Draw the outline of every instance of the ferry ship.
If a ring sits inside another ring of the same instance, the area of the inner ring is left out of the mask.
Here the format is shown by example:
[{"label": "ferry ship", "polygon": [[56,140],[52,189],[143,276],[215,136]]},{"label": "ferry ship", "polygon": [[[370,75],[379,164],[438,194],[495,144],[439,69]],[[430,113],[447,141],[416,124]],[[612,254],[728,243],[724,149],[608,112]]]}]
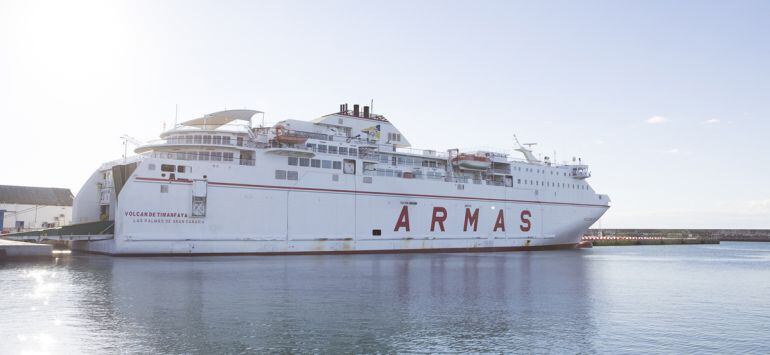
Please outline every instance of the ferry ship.
[{"label": "ferry ship", "polygon": [[449,150],[445,151],[412,149],[409,140],[386,117],[372,113],[368,106],[342,104],[337,112],[309,121],[287,119],[269,127],[257,126],[251,121],[262,112],[251,110],[229,110],[213,113],[178,124],[160,134],[160,139],[139,145],[133,156],[104,164],[91,175],[74,199],[73,223],[111,223],[112,238],[72,241],[73,250],[119,255],[170,254],[272,254],[502,251],[570,248],[579,243],[584,232],[608,210],[610,201],[607,195],[597,194],[589,184],[590,170],[582,161],[558,164],[547,158],[539,159],[529,146],[519,144],[515,150],[523,156],[517,160],[502,152]]}]

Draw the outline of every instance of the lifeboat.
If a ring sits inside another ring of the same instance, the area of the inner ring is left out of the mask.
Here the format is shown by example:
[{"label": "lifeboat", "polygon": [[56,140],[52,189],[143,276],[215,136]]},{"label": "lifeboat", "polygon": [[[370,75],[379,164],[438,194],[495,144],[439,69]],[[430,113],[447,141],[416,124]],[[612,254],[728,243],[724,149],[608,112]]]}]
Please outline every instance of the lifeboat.
[{"label": "lifeboat", "polygon": [[300,145],[305,144],[308,138],[305,136],[300,134],[292,133],[288,131],[282,126],[277,126],[275,129],[276,135],[275,139],[279,142],[285,144]]},{"label": "lifeboat", "polygon": [[491,161],[488,157],[480,155],[472,154],[467,154],[463,153],[452,159],[452,163],[456,166],[462,169],[479,170],[485,170],[491,167]]}]

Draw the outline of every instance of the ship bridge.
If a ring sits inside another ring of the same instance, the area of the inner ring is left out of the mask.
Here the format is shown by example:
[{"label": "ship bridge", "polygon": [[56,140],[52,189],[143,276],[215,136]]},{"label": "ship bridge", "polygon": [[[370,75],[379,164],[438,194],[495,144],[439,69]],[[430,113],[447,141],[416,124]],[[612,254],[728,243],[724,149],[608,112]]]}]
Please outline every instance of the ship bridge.
[{"label": "ship bridge", "polygon": [[[182,160],[208,160],[231,161],[236,160],[242,165],[254,165],[253,150],[256,146],[255,135],[251,128],[252,118],[256,115],[264,113],[260,111],[243,109],[241,110],[226,110],[205,115],[201,117],[182,122],[173,128],[162,133],[159,139],[148,142],[136,148],[134,152],[138,154],[153,153],[159,153],[165,157],[172,156]],[[204,159],[200,159],[202,154]]]}]

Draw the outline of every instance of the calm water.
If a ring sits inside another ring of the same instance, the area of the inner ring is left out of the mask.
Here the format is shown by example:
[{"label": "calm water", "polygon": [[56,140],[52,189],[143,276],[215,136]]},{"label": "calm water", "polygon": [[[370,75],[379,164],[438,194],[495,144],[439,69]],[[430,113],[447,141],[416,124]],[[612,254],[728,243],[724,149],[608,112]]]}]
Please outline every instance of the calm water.
[{"label": "calm water", "polygon": [[523,253],[250,257],[117,258],[87,255],[70,255],[51,262],[0,262],[0,353],[93,353],[142,352],[165,353],[321,352],[510,352],[545,353],[695,353],[770,353],[770,243],[725,243],[721,245],[604,247],[585,250]]}]

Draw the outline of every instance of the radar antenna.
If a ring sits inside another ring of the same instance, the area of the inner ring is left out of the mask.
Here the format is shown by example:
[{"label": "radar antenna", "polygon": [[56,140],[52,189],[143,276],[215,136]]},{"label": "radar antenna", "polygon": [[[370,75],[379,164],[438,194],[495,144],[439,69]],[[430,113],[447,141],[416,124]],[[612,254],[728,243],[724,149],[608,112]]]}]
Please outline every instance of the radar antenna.
[{"label": "radar antenna", "polygon": [[125,162],[127,158],[127,148],[129,143],[130,143],[137,147],[143,145],[143,143],[135,138],[132,137],[126,134],[124,134],[120,137],[123,141],[124,149],[124,153],[123,158],[125,164]]}]

